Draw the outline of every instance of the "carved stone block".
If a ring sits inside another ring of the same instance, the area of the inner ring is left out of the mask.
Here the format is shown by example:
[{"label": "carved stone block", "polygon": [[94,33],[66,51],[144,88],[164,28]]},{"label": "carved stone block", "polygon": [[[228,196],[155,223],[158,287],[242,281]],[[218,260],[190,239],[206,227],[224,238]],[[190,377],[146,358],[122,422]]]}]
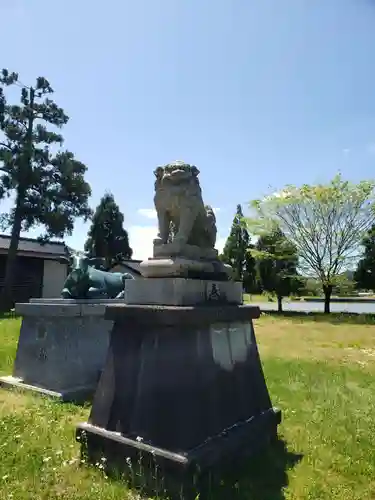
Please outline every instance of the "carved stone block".
[{"label": "carved stone block", "polygon": [[194,245],[183,244],[177,241],[173,241],[175,242],[165,244],[155,243],[153,249],[153,258],[178,257],[182,257],[187,259],[196,260],[214,260],[218,258],[218,251],[214,248],[202,248],[198,246]]},{"label": "carved stone block", "polygon": [[105,304],[124,301],[102,300],[97,302],[88,300],[46,299],[38,301],[34,299],[31,303],[16,304],[16,312],[23,315],[15,362],[12,376],[0,377],[0,385],[7,387],[15,387],[40,393],[66,401],[82,401],[91,396],[95,390],[100,374],[104,364],[109,342],[109,334],[114,322],[104,319]]},{"label": "carved stone block", "polygon": [[243,300],[243,289],[242,282],[226,281],[216,281],[193,279],[177,278],[160,278],[132,280],[127,285],[125,293],[125,303],[130,304],[161,305],[180,305],[182,306],[204,304],[242,304]]},{"label": "carved stone block", "polygon": [[[171,257],[169,258],[152,258],[142,262],[140,265],[140,269],[143,276],[149,278],[176,277],[180,277],[196,279],[207,279],[224,281],[230,279],[233,273],[232,267],[217,260],[210,261],[208,260],[195,260],[183,257]],[[127,285],[129,287],[130,279]]]},{"label": "carved stone block", "polygon": [[199,473],[245,454],[254,453],[276,435],[281,416],[279,411],[273,408],[264,378],[251,319],[260,315],[258,307],[233,306],[163,307],[118,305],[107,308],[106,317],[114,322],[106,365],[97,389],[88,423],[78,425],[77,438],[82,442],[82,451],[88,455],[88,460],[94,463],[104,456],[109,467],[113,465],[127,473],[130,459],[134,476],[138,475],[137,464],[141,464],[143,477],[148,484],[150,496],[154,496],[163,480],[169,494],[174,485],[183,499]]}]

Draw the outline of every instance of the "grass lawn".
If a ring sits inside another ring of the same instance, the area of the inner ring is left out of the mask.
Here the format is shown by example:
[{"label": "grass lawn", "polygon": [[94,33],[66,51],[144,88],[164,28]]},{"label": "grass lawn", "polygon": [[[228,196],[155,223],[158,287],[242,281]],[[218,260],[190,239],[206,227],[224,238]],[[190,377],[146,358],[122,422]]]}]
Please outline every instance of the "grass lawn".
[{"label": "grass lawn", "polygon": [[[270,297],[273,302],[277,303],[276,297],[271,298],[270,294],[264,293],[266,294],[252,294],[244,293],[243,296],[244,303],[255,303],[270,302]],[[318,299],[322,300],[324,298],[321,296],[302,296],[297,298],[289,297],[283,297],[283,304],[291,301],[300,300],[310,299],[310,300],[314,299]],[[370,296],[362,297],[361,296],[355,297],[348,297],[349,300],[355,298],[355,301],[361,302],[365,302],[370,299],[371,300],[375,299],[375,294]],[[332,299],[336,298],[345,299],[345,297],[340,297],[332,294]]]},{"label": "grass lawn", "polygon": [[[247,461],[236,471],[237,477],[223,478],[223,485],[213,491],[212,499],[265,500],[299,499],[314,500],[375,500],[375,328],[374,321],[346,316],[302,316],[264,314],[255,324],[258,341],[268,386],[274,404],[283,410],[283,422],[280,428],[280,441],[253,460]],[[126,490],[121,482],[106,478],[101,465],[90,468],[80,464],[79,448],[74,439],[74,424],[87,418],[89,408],[56,403],[46,399],[0,389],[0,499],[29,500],[122,500],[139,498],[136,494]],[[18,319],[0,320],[0,373],[7,374],[11,372],[20,323]]]},{"label": "grass lawn", "polygon": [[[253,302],[254,303],[269,302],[269,295],[267,294],[250,294],[244,293],[243,296],[244,303],[249,303]],[[273,301],[276,301],[275,297],[274,299],[273,297]]]}]

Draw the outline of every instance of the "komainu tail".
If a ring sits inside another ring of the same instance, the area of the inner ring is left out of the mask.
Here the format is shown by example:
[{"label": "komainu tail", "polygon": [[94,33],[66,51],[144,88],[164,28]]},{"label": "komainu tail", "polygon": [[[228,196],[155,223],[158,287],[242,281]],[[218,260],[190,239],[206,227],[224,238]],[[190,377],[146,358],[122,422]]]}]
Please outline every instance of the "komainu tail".
[{"label": "komainu tail", "polygon": [[207,232],[210,238],[210,242],[213,248],[215,246],[216,242],[217,229],[216,224],[216,217],[213,208],[209,205],[205,205],[205,209],[207,214]]}]

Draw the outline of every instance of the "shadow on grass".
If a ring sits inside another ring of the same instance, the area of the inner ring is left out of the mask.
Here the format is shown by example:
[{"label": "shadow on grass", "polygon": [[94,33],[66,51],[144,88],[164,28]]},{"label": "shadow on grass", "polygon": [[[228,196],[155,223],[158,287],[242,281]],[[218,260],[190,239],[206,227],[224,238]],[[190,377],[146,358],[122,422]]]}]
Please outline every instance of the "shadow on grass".
[{"label": "shadow on grass", "polygon": [[375,324],[375,314],[351,313],[342,312],[325,314],[322,312],[312,312],[290,311],[276,312],[278,311],[262,311],[262,315],[273,317],[285,318],[301,322],[309,321],[323,323],[340,324],[368,324],[370,325]]},{"label": "shadow on grass", "polygon": [[[149,464],[141,468],[133,462],[131,468],[127,472],[122,454],[109,458],[106,467],[106,474],[113,479],[125,483],[131,488],[140,493],[141,497],[150,497],[160,500],[284,500],[284,488],[288,486],[288,476],[287,471],[291,469],[302,459],[302,455],[288,451],[285,442],[278,438],[262,451],[260,451],[252,457],[243,458],[239,457],[230,464],[226,464],[199,475],[189,473],[185,475],[183,471],[170,470],[164,478],[159,469],[158,480],[155,475],[156,467]],[[96,458],[100,463],[99,455],[88,457],[84,451],[82,457],[86,463],[95,463]]]},{"label": "shadow on grass", "polygon": [[287,471],[295,466],[302,458],[302,454],[296,454],[287,450],[286,444],[282,439],[277,439],[267,448],[259,454],[251,458],[235,461],[230,467],[212,474],[209,479],[203,487],[199,500],[284,500],[284,495],[283,490],[288,484],[288,478]]}]

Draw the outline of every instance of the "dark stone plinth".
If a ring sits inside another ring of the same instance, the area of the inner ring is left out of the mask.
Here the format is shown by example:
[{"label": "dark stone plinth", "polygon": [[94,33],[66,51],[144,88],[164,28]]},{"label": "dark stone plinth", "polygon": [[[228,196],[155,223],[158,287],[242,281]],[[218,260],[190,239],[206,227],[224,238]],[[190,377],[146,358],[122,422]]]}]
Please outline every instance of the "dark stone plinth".
[{"label": "dark stone plinth", "polygon": [[211,468],[241,454],[251,454],[276,435],[281,416],[272,406],[264,378],[251,319],[259,316],[259,308],[243,306],[173,307],[128,306],[108,306],[105,317],[114,321],[106,364],[97,388],[88,424],[79,424],[77,433],[84,451],[92,461],[104,456],[127,469],[126,456],[135,464],[141,459],[146,463],[146,469],[150,470],[156,463],[163,476],[169,472],[180,485],[197,470]]},{"label": "dark stone plinth", "polygon": [[190,328],[200,326],[206,327],[218,323],[251,322],[251,320],[259,318],[260,314],[259,306],[230,305],[226,305],[214,303],[213,305],[183,306],[169,306],[135,305],[117,304],[106,307],[105,315],[105,319],[121,324],[129,326],[134,324],[137,328],[142,326],[148,328],[158,326],[158,327],[169,326],[176,327],[173,331],[175,336],[178,332],[175,330],[185,326]]},{"label": "dark stone plinth", "polygon": [[22,315],[22,322],[15,361],[12,375],[0,377],[0,386],[10,389],[14,388],[34,392],[63,401],[81,402],[91,398],[94,393],[105,362],[109,343],[109,335],[114,323],[104,319],[105,308],[108,303],[113,304],[114,300],[99,300],[33,299],[28,303],[16,303],[16,312]]}]

